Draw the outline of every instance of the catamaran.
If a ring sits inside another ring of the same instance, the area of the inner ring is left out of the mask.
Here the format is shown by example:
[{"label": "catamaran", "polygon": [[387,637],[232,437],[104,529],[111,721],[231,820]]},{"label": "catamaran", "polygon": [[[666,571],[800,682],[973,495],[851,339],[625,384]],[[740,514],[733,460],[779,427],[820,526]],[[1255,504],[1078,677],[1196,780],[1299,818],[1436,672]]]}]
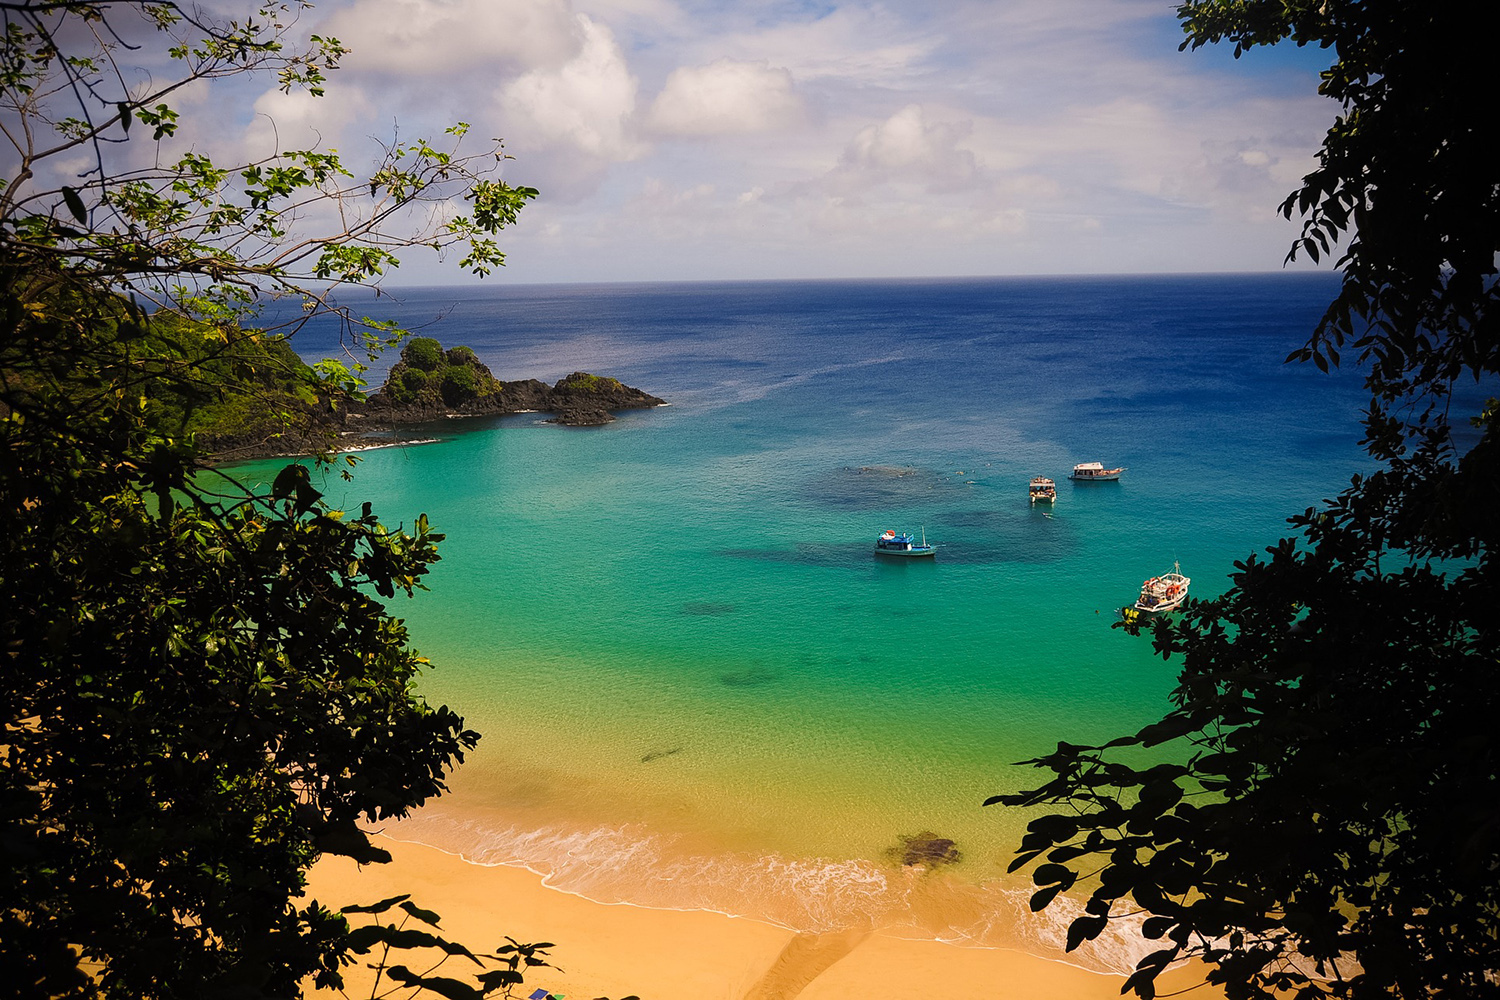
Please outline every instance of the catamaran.
[{"label": "catamaran", "polygon": [[1032,479],[1029,486],[1029,497],[1032,504],[1040,502],[1053,503],[1056,499],[1056,492],[1054,480],[1039,476]]}]

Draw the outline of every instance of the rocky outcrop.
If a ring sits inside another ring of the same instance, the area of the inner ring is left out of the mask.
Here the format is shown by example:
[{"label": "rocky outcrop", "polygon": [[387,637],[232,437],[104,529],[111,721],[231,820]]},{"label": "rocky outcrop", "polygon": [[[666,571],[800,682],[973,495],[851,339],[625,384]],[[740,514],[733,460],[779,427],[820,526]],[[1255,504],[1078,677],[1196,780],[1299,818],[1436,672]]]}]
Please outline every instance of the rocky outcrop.
[{"label": "rocky outcrop", "polygon": [[454,417],[497,416],[526,412],[550,413],[552,422],[573,426],[594,426],[611,422],[615,411],[664,405],[664,400],[609,378],[576,371],[552,386],[535,379],[501,382],[466,346],[445,350],[431,337],[410,340],[382,386],[362,402],[333,404],[326,398],[312,401],[283,392],[272,399],[265,388],[254,398],[259,405],[239,407],[232,419],[221,419],[215,427],[195,431],[198,443],[213,463],[339,450],[366,435],[447,420]]},{"label": "rocky outcrop", "polygon": [[597,426],[613,420],[612,410],[643,408],[662,405],[664,401],[641,391],[624,385],[614,378],[596,376],[582,372],[575,372],[556,383],[548,393],[546,405],[538,408],[554,413],[553,421],[570,426]]},{"label": "rocky outcrop", "polygon": [[499,380],[466,346],[445,351],[431,338],[415,338],[404,347],[401,359],[390,371],[385,383],[360,410],[356,425],[368,429],[414,425],[451,417],[503,415],[522,412],[544,412],[554,414],[551,421],[570,426],[596,426],[612,421],[614,411],[663,405],[663,400],[611,378],[576,371],[552,386],[535,379],[508,382]]}]

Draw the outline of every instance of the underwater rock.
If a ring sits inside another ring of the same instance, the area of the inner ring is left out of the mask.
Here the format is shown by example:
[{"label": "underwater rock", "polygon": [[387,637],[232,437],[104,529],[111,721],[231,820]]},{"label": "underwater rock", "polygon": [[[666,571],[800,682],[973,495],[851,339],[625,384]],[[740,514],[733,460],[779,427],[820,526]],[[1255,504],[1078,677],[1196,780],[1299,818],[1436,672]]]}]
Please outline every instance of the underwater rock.
[{"label": "underwater rock", "polygon": [[930,870],[945,865],[955,864],[961,860],[962,856],[954,841],[930,831],[925,831],[916,835],[901,835],[897,845],[887,849],[886,856],[904,866]]}]

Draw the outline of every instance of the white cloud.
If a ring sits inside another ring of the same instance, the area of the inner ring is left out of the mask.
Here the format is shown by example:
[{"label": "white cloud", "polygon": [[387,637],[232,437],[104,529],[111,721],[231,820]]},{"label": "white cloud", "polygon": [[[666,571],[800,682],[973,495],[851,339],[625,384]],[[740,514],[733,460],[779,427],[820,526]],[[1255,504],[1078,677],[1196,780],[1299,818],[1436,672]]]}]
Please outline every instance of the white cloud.
[{"label": "white cloud", "polygon": [[[816,5],[776,3],[707,4],[685,0],[322,0],[314,30],[338,36],[355,50],[319,105],[273,102],[281,147],[309,144],[289,137],[322,134],[327,145],[356,146],[371,134],[435,135],[455,118],[473,123],[475,137],[503,135],[516,159],[505,176],[543,191],[506,240],[511,280],[859,273],[864,266],[915,273],[1275,267],[1296,226],[1275,217],[1274,207],[1303,173],[1334,110],[1315,94],[1316,74],[1280,58],[1269,73],[1217,53],[1179,54],[1170,5],[1157,0],[834,0]],[[875,260],[885,243],[909,248],[904,260]],[[401,281],[451,280],[451,276],[402,273]]]},{"label": "white cloud", "polygon": [[263,93],[254,103],[255,117],[246,130],[244,140],[245,159],[256,159],[293,149],[325,149],[340,145],[337,138],[355,123],[368,121],[372,110],[366,97],[356,88],[346,87],[339,90],[339,100],[319,99],[297,90],[287,94],[274,90]]},{"label": "white cloud", "polygon": [[969,123],[929,122],[921,105],[907,105],[883,122],[863,128],[855,137],[844,156],[844,163],[852,167],[887,172],[906,173],[913,171],[950,170],[949,163],[961,161],[960,173],[972,174],[974,169],[973,153],[956,146],[971,130]]},{"label": "white cloud", "polygon": [[[801,82],[825,81],[842,85],[872,85],[884,88],[898,85],[920,73],[923,64],[943,44],[940,32],[915,27],[926,17],[910,19],[878,6],[841,4],[816,19],[789,19],[782,23],[756,25],[712,40],[712,45],[730,57],[745,60],[767,59],[786,68]],[[699,42],[698,49],[707,48],[707,43]]]},{"label": "white cloud", "polygon": [[830,177],[833,183],[846,190],[891,182],[906,182],[920,185],[923,189],[937,193],[973,188],[984,184],[979,163],[973,151],[961,145],[973,129],[970,121],[933,120],[922,106],[913,104],[902,108],[883,121],[860,129],[845,149],[838,167]]},{"label": "white cloud", "polygon": [[343,65],[354,74],[370,73],[388,77],[447,76],[472,71],[506,75],[543,66],[557,66],[575,55],[578,43],[571,6],[558,0],[356,0],[332,13],[320,30],[337,37],[352,50]]},{"label": "white cloud", "polygon": [[609,29],[580,14],[575,21],[582,44],[574,56],[555,68],[540,68],[527,72],[501,88],[498,97],[513,117],[512,131],[528,145],[561,145],[604,161],[630,161],[645,151],[630,131],[638,85]]},{"label": "white cloud", "polygon": [[723,58],[704,66],[682,67],[672,72],[650,110],[647,120],[650,127],[660,134],[687,136],[711,136],[770,131],[796,123],[803,115],[803,102],[795,90],[791,74],[783,68],[774,68],[767,61],[747,62]]}]

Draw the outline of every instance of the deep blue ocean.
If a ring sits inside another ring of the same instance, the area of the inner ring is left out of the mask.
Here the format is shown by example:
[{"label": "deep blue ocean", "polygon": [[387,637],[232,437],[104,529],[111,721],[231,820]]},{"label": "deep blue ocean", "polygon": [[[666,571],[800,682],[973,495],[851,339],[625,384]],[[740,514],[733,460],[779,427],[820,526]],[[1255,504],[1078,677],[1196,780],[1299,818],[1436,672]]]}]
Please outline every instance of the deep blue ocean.
[{"label": "deep blue ocean", "polygon": [[[556,380],[576,370],[612,376],[670,401],[599,428],[563,429],[534,414],[447,423],[407,435],[425,441],[366,451],[352,483],[325,482],[331,501],[353,507],[368,499],[391,525],[424,513],[448,536],[428,594],[395,607],[434,666],[422,690],[461,712],[486,740],[453,780],[454,793],[396,831],[483,862],[527,864],[561,887],[603,900],[722,910],[814,930],[865,919],[972,944],[1054,949],[1066,914],[1030,917],[1024,882],[1003,874],[1025,818],[979,806],[988,794],[1024,787],[1032,775],[1012,763],[1070,741],[1106,740],[1160,716],[1176,671],[1111,624],[1147,578],[1180,565],[1197,597],[1224,591],[1234,563],[1286,534],[1286,518],[1335,495],[1370,464],[1360,447],[1361,376],[1282,362],[1305,342],[1338,283],[1332,274],[1194,276],[418,288],[344,304],[476,352],[498,378]],[[951,837],[964,855],[951,870],[917,878],[890,860],[903,835]],[[923,532],[939,553],[923,563],[877,559],[872,542],[886,528]],[[311,324],[293,342],[309,361],[337,353],[338,328]],[[1119,482],[1074,484],[1065,475],[1086,460],[1128,468]],[[1060,495],[1052,511],[1027,503],[1031,476],[1055,477]],[[1118,968],[1130,958],[1105,941],[1090,962]]]}]

